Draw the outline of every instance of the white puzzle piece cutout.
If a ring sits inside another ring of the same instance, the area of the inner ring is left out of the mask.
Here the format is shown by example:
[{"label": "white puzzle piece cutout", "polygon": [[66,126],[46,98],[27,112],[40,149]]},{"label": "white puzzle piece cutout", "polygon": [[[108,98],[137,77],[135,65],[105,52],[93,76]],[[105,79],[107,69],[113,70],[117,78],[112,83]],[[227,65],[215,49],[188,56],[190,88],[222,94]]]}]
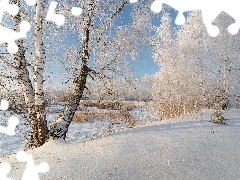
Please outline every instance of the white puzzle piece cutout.
[{"label": "white puzzle piece cutout", "polygon": [[[40,164],[36,166],[34,163],[32,156],[33,155],[28,155],[28,154],[22,151],[21,151],[17,153],[16,158],[19,161],[26,161],[27,163],[27,165],[23,174],[21,180],[40,180],[38,176],[38,173],[41,172],[46,172],[49,170],[49,166],[46,162],[40,163]],[[0,126],[0,133],[2,133],[10,135],[15,135],[15,129],[19,122],[18,118],[13,116],[9,118],[8,122],[8,126],[7,128]],[[7,163],[0,163],[0,180],[15,180],[7,177],[7,176],[10,171],[11,168],[9,164]],[[7,110],[9,106],[9,105],[8,101],[4,100],[1,100],[1,104],[0,106],[1,110]]]},{"label": "white puzzle piece cutout", "polygon": [[31,154],[29,155],[26,153],[22,151],[19,151],[16,156],[16,159],[19,161],[26,161],[27,163],[26,168],[22,176],[22,179],[20,180],[40,180],[38,176],[38,173],[42,172],[43,173],[49,171],[49,165],[45,162],[43,162],[36,166],[34,163],[34,162],[33,158]]},{"label": "white puzzle piece cutout", "polygon": [[4,110],[4,111],[8,109],[9,105],[9,102],[6,100],[2,99],[1,102],[0,106],[0,110]]},{"label": "white puzzle piece cutout", "polygon": [[138,2],[138,0],[130,0],[130,3],[134,3]]},{"label": "white puzzle piece cutout", "polygon": [[78,16],[82,13],[82,9],[77,7],[72,7],[71,11],[72,13],[72,15],[77,16]]},{"label": "white puzzle piece cutout", "polygon": [[26,4],[30,6],[32,6],[36,4],[36,0],[26,0]]},{"label": "white puzzle piece cutout", "polygon": [[[20,32],[15,32],[15,31],[0,25],[0,44],[7,43],[8,43],[8,51],[13,54],[17,52],[18,50],[18,48],[15,42],[17,40],[22,38],[26,38],[26,35],[28,31],[29,31],[31,26],[30,25],[27,21],[23,21],[20,25]],[[2,18],[5,11],[14,16],[15,15],[18,13],[19,9],[20,8],[16,5],[12,5],[8,3],[8,0],[1,0],[0,3],[0,23],[2,20]]]},{"label": "white puzzle piece cutout", "polygon": [[[19,151],[16,156],[16,159],[19,161],[26,161],[27,163],[25,170],[22,176],[21,180],[40,180],[38,176],[38,173],[42,172],[43,173],[49,171],[49,166],[46,162],[40,163],[40,164],[36,166],[34,163],[32,156],[33,155],[28,155],[28,154],[22,151]],[[0,180],[15,180],[7,177],[8,173],[9,173],[11,168],[9,164],[7,163],[1,163],[0,166]]]},{"label": "white puzzle piece cutout", "polygon": [[232,34],[236,34],[239,30],[240,26],[240,13],[239,9],[240,5],[240,1],[236,0],[204,0],[156,0],[152,3],[151,8],[151,10],[156,13],[160,12],[162,8],[162,4],[165,3],[179,11],[179,13],[176,19],[175,23],[179,25],[181,25],[186,22],[183,12],[197,10],[201,10],[202,14],[203,21],[205,25],[210,36],[214,37],[218,35],[219,31],[219,29],[215,26],[212,23],[217,16],[223,11],[225,12],[234,18],[236,22],[228,27],[228,31]]},{"label": "white puzzle piece cutout", "polygon": [[9,164],[7,163],[1,163],[0,166],[0,180],[15,180],[11,178],[8,178],[7,175],[10,171],[11,168]]},{"label": "white puzzle piece cutout", "polygon": [[15,136],[15,129],[16,127],[19,123],[19,119],[16,117],[13,116],[9,118],[8,121],[8,127],[4,127],[0,125],[0,133],[1,133],[13,136],[14,134]]},{"label": "white puzzle piece cutout", "polygon": [[26,21],[22,21],[20,25],[20,32],[16,32],[13,30],[12,30],[0,25],[0,44],[7,43],[8,43],[8,49],[9,53],[13,54],[17,52],[18,50],[18,48],[15,42],[17,40],[22,38],[26,38],[26,35],[27,33],[30,29],[30,24]]},{"label": "white puzzle piece cutout", "polygon": [[[7,128],[0,126],[0,133],[2,133],[10,135],[14,135],[15,133],[15,128],[18,123],[19,123],[17,118],[12,117],[13,119],[10,118],[8,122],[9,125],[8,128]],[[8,173],[9,173],[11,168],[9,164],[7,163],[0,163],[0,180],[14,180],[11,178],[7,177]],[[8,101],[4,100],[1,100],[0,109],[1,110],[6,110],[8,109],[9,105]]]},{"label": "white puzzle piece cutout", "polygon": [[1,0],[0,3],[0,21],[2,21],[2,18],[5,11],[9,13],[9,14],[14,16],[15,15],[18,13],[19,9],[19,7],[17,5],[11,4],[8,3],[8,0]]},{"label": "white puzzle piece cutout", "polygon": [[[17,117],[11,116],[8,120],[8,127],[4,127],[0,125],[0,133],[6,134],[9,135],[13,135],[11,136],[15,135],[15,129],[16,127],[19,123],[19,119]],[[3,98],[1,101],[0,110],[4,110],[4,111],[8,109],[9,105],[9,102],[7,100],[3,100]]]},{"label": "white puzzle piece cutout", "polygon": [[63,15],[59,14],[55,14],[55,10],[57,6],[58,2],[52,1],[51,0],[49,7],[49,9],[47,13],[46,18],[47,21],[51,21],[55,22],[58,26],[62,26],[64,24],[65,18]]}]

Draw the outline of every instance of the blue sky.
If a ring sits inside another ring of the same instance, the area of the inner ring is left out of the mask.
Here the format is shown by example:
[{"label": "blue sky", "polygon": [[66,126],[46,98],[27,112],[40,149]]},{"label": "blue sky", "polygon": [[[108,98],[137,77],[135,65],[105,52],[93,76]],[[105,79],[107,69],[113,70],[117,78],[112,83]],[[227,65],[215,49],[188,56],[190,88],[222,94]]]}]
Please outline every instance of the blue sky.
[{"label": "blue sky", "polygon": [[[154,62],[151,52],[143,50],[142,48],[142,51],[140,55],[141,56],[141,60],[139,61],[131,61],[130,59],[130,64],[132,67],[136,76],[142,76],[145,74],[151,75],[154,74],[160,70],[160,66],[155,63]],[[119,14],[117,21],[119,24],[120,25],[126,25],[131,23],[132,22],[131,15],[131,6],[133,5],[127,5],[124,9],[122,13]],[[155,26],[160,26],[161,15],[161,11],[160,13],[156,14],[152,22],[152,24],[157,25]],[[175,19],[176,15],[177,15],[175,10],[171,8],[170,8],[169,12],[172,18]],[[173,26],[175,26],[174,22],[173,21]],[[150,9],[149,7],[149,11],[151,11]]]}]

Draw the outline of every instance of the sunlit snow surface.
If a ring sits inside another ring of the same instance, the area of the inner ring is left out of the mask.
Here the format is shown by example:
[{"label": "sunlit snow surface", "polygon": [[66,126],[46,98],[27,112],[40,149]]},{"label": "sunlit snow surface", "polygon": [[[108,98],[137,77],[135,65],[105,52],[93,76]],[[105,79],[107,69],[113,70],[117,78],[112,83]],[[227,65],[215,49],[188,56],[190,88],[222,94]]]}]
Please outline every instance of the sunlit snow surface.
[{"label": "sunlit snow surface", "polygon": [[[66,138],[66,142],[79,142],[99,138],[105,136],[109,134],[109,130],[108,126],[109,124],[107,119],[103,119],[90,123],[71,123]],[[26,121],[19,116],[20,121],[20,125],[16,129],[16,136],[11,136],[0,134],[0,156],[9,154],[15,152],[19,150],[23,150],[26,145],[26,139],[24,136],[28,135],[29,129],[26,125]],[[137,107],[132,110],[131,114],[136,118],[137,122],[137,126],[145,124],[151,122],[159,120],[157,114],[153,109],[142,107]],[[120,124],[116,124],[111,127],[111,133],[122,131],[128,129],[127,125],[124,123],[124,119],[120,120]],[[7,120],[9,116],[4,116],[4,113],[0,112],[0,125],[7,126]],[[48,125],[50,128],[51,122],[57,117],[58,113],[47,114]],[[97,112],[108,111],[95,108],[87,108],[83,111],[92,112],[90,111]],[[50,110],[56,110],[60,111],[63,107],[58,105],[54,105],[46,110],[52,109]]]},{"label": "sunlit snow surface", "polygon": [[[202,179],[239,179],[240,175],[240,141],[240,110],[232,110],[225,112],[225,116],[229,118],[228,126],[212,124],[209,120],[211,116],[209,112],[203,112],[204,116],[195,118],[190,116],[186,118],[169,119],[156,122],[150,122],[140,127],[132,128],[134,129],[118,132],[113,134],[96,140],[76,143],[72,142],[49,142],[43,146],[32,151],[36,163],[46,161],[50,166],[50,171],[45,174],[40,174],[41,179],[51,180],[56,179],[120,179]],[[9,163],[14,166],[8,177],[18,179],[25,167],[16,161],[14,155],[2,160]]]}]

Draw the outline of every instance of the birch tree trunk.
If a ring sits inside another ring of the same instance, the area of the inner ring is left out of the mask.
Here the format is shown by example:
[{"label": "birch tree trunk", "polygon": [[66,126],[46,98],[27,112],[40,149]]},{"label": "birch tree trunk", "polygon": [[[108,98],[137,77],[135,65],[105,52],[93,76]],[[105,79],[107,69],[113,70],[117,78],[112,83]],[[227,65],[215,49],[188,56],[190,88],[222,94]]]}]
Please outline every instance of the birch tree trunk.
[{"label": "birch tree trunk", "polygon": [[65,139],[68,128],[79,105],[81,98],[82,98],[86,83],[88,74],[88,70],[89,54],[89,43],[90,27],[92,23],[92,10],[90,6],[89,10],[88,19],[89,17],[88,22],[85,28],[83,33],[82,44],[82,60],[80,74],[76,80],[76,86],[73,94],[70,99],[68,103],[65,107],[61,112],[58,117],[55,121],[50,130],[50,131],[49,135],[54,139]]},{"label": "birch tree trunk", "polygon": [[[18,81],[22,88],[25,100],[25,102],[27,106],[28,113],[31,113],[34,108],[34,92],[33,88],[32,83],[29,77],[29,73],[27,68],[27,64],[25,56],[25,49],[23,45],[23,40],[17,40],[16,43],[18,47],[18,52],[14,54],[14,62],[16,66],[18,75]],[[14,31],[19,31],[19,26],[21,21],[21,17],[18,13],[14,18],[13,20],[14,22]],[[15,1],[15,4],[19,3]]]},{"label": "birch tree trunk", "polygon": [[103,30],[93,43],[92,42],[90,47],[90,33],[92,24],[94,17],[94,11],[95,5],[94,0],[89,0],[88,2],[88,6],[87,10],[88,14],[86,16],[87,20],[86,25],[83,29],[82,40],[82,45],[81,50],[82,54],[81,59],[82,59],[80,73],[78,77],[75,82],[76,84],[75,90],[68,103],[65,107],[61,112],[58,117],[53,124],[50,130],[49,134],[50,138],[55,139],[63,139],[65,140],[68,129],[69,126],[78,107],[83,95],[83,92],[86,86],[86,83],[89,71],[88,65],[91,51],[99,42],[114,18],[115,18],[118,13],[122,11],[124,7],[128,2],[128,1],[123,2],[110,17],[110,19],[107,23],[103,25]]},{"label": "birch tree trunk", "polygon": [[[29,72],[27,68],[27,64],[25,56],[25,49],[23,45],[23,40],[17,40],[16,43],[18,47],[18,52],[14,54],[14,62],[16,66],[18,75],[18,81],[21,86],[23,91],[24,97],[28,112],[30,121],[29,120],[31,132],[31,139],[33,139],[33,135],[32,134],[35,129],[37,129],[37,128],[33,126],[35,119],[35,115],[34,96],[34,92],[33,88],[32,83],[29,77]],[[22,20],[22,19],[19,13],[13,18],[14,24],[14,29],[15,31],[19,31],[19,26]],[[14,4],[19,4],[19,1],[13,1]]]},{"label": "birch tree trunk", "polygon": [[43,42],[43,25],[44,11],[45,1],[43,0],[37,0],[36,5],[35,26],[35,32],[34,37],[36,52],[36,63],[34,69],[34,95],[35,107],[34,116],[35,120],[31,120],[31,138],[30,142],[29,147],[32,148],[38,147],[44,144],[48,138],[47,133],[48,135],[48,131],[46,118],[45,107],[44,94],[43,83],[44,81],[43,76],[45,60],[45,52]]}]

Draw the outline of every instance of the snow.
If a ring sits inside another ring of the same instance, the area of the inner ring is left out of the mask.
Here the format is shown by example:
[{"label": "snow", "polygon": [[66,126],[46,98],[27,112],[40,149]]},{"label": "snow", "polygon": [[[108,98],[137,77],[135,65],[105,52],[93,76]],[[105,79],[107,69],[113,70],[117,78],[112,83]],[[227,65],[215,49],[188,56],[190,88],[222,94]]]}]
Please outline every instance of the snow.
[{"label": "snow", "polygon": [[[69,142],[78,142],[85,141],[91,139],[95,139],[109,134],[109,127],[108,118],[92,122],[80,123],[71,123],[67,134],[66,141]],[[27,135],[30,130],[26,125],[26,121],[20,116],[17,117],[20,119],[20,125],[16,129],[16,136],[11,136],[0,134],[0,155],[6,155],[10,154],[14,152],[15,153],[20,150],[24,150],[27,142],[23,135]],[[159,120],[156,113],[152,109],[139,106],[132,110],[131,114],[138,120],[138,126],[151,122]],[[114,124],[116,125],[111,126],[111,133],[122,131],[128,129],[127,125],[124,123],[124,119],[121,119],[119,124]],[[110,110],[102,109],[98,109],[94,107],[82,108],[82,111],[91,112],[109,112]],[[48,113],[47,116],[48,126],[50,127],[52,122],[55,120],[59,113]],[[3,116],[5,114],[0,112],[0,125],[7,126],[7,121],[10,115]],[[59,112],[63,107],[62,105],[51,105],[46,109],[51,112],[55,111]]]},{"label": "snow", "polygon": [[[123,179],[239,179],[240,175],[240,141],[240,110],[234,109],[224,113],[228,119],[229,117],[228,126],[213,124],[209,121],[211,117],[210,112],[203,112],[205,116],[191,116],[184,118],[178,118],[161,121],[153,121],[135,128],[116,132],[110,135],[94,140],[88,140],[80,142],[74,142],[74,140],[67,142],[63,142],[51,141],[39,148],[28,152],[33,154],[36,164],[43,162],[47,162],[50,167],[50,171],[44,174],[40,174],[40,179]],[[10,155],[9,157],[5,157],[1,162],[9,162],[13,167],[8,177],[19,179],[24,170],[25,165],[17,162],[14,155]]]}]

